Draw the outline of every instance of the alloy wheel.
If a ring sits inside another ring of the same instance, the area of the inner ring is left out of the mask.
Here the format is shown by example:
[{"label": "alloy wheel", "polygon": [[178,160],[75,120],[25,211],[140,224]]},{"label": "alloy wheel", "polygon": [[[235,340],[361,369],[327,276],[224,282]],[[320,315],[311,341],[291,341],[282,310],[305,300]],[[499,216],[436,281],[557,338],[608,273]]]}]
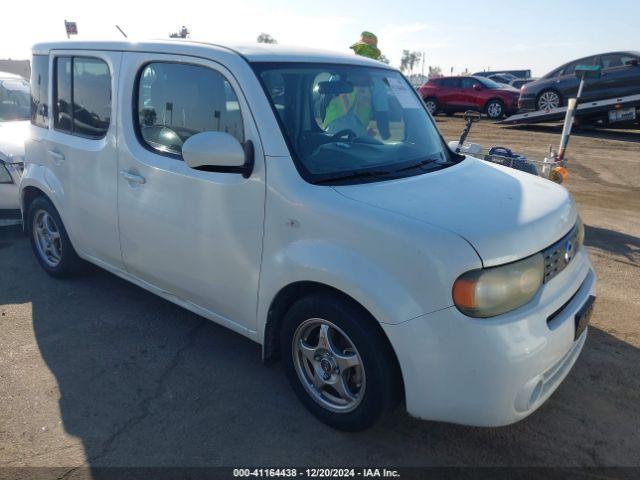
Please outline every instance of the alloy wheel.
[{"label": "alloy wheel", "polygon": [[62,258],[62,241],[59,229],[53,217],[46,210],[38,210],[34,216],[32,230],[34,237],[37,250],[41,258],[49,267],[54,268],[58,266]]},{"label": "alloy wheel", "polygon": [[538,101],[538,110],[549,110],[557,108],[560,106],[560,100],[559,96],[556,92],[548,91],[543,93],[540,97]]},{"label": "alloy wheel", "polygon": [[437,109],[437,106],[435,101],[433,100],[428,100],[424,102],[430,114],[434,115]]},{"label": "alloy wheel", "polygon": [[499,118],[502,116],[502,110],[503,112],[502,105],[498,102],[494,102],[490,103],[487,109],[487,114],[490,118],[494,119]]},{"label": "alloy wheel", "polygon": [[341,329],[329,321],[317,317],[303,321],[298,327],[293,337],[292,352],[296,372],[304,388],[314,401],[330,411],[342,413],[353,411],[361,402],[365,392],[366,380],[363,362],[361,357],[348,335]]}]

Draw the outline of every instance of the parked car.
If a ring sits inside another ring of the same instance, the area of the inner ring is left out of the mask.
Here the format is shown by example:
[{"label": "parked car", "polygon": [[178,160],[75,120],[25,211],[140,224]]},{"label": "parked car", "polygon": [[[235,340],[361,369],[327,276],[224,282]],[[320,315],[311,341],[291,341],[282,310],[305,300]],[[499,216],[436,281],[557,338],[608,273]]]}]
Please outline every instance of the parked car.
[{"label": "parked car", "polygon": [[[25,222],[35,257],[48,274],[60,278],[78,273],[86,260],[261,344],[265,361],[280,358],[295,394],[316,417],[337,429],[358,430],[372,425],[404,396],[408,413],[421,418],[481,426],[510,424],[536,411],[566,377],[583,347],[594,297],[595,275],[583,243],[583,229],[574,200],[566,189],[539,177],[451,152],[416,92],[398,70],[364,57],[270,45],[225,47],[187,41],[131,42],[64,42],[35,45],[33,52],[33,102],[44,114],[33,116],[20,190]],[[57,99],[49,114],[47,99]]]},{"label": "parked car", "polygon": [[582,58],[562,65],[538,80],[527,84],[522,88],[518,105],[521,110],[548,110],[564,106],[569,98],[575,98],[579,84],[579,80],[575,75],[575,68],[579,65],[601,65],[603,74],[599,80],[588,80],[581,97],[585,101],[594,101],[640,93],[640,52],[634,51],[627,52],[613,52],[600,54]]},{"label": "parked car", "polygon": [[487,78],[470,76],[462,76],[458,77],[444,77],[431,79],[420,88],[420,94],[432,115],[440,112],[447,113],[463,112],[470,109],[482,111],[491,119],[499,119],[516,111],[519,91],[512,87],[497,83]]},{"label": "parked car", "polygon": [[532,82],[536,80],[535,78],[528,78],[526,79],[516,78],[509,83],[509,85],[517,89],[521,89],[522,86]]},{"label": "parked car", "polygon": [[487,78],[497,83],[509,85],[511,84],[511,82],[518,79],[519,78],[515,76],[507,73],[500,73],[496,74],[493,74],[486,77]]},{"label": "parked car", "polygon": [[30,105],[29,82],[16,75],[0,71],[0,216],[14,216],[19,213],[20,205],[18,191],[18,185],[23,168],[24,148],[24,143],[29,130]]},{"label": "parked car", "polygon": [[471,74],[474,76],[488,77],[495,74],[506,73],[514,76],[518,78],[524,79],[531,78],[532,74],[530,69],[519,69],[515,70],[508,70],[488,71],[484,71],[478,72]]},{"label": "parked car", "polygon": [[0,122],[29,119],[30,112],[29,95],[29,82],[17,75],[5,72],[0,72]]},{"label": "parked car", "polygon": [[0,216],[15,216],[20,213],[20,203],[18,191],[18,187],[24,167],[24,144],[29,132],[29,121],[0,122]]}]

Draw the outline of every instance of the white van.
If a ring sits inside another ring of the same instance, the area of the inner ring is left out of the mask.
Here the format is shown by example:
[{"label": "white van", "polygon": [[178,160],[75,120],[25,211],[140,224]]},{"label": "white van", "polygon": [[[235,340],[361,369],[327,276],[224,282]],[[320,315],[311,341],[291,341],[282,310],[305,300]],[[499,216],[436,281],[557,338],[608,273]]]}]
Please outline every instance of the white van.
[{"label": "white van", "polygon": [[356,430],[370,426],[401,399],[411,415],[426,419],[482,426],[504,425],[522,419],[538,408],[566,377],[584,345],[595,293],[595,275],[583,244],[583,230],[574,201],[566,189],[547,180],[450,152],[416,92],[398,71],[379,62],[355,56],[266,45],[228,47],[185,41],[144,42],[66,42],[35,45],[33,52],[33,116],[21,189],[22,211],[36,257],[47,273],[60,278],[77,272],[86,260],[261,344],[265,361],[280,358],[299,400],[321,420],[339,429]]}]

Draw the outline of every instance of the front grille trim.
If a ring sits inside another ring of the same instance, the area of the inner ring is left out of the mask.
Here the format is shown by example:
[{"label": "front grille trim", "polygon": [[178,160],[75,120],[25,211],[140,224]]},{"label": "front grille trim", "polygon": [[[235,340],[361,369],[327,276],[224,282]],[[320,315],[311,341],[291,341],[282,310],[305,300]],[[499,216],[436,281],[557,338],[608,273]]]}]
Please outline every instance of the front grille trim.
[{"label": "front grille trim", "polygon": [[[568,233],[552,245],[541,251],[544,258],[544,272],[543,283],[547,283],[565,269],[573,260],[579,247],[578,242],[578,224],[576,223]],[[567,260],[567,254],[569,258]]]}]

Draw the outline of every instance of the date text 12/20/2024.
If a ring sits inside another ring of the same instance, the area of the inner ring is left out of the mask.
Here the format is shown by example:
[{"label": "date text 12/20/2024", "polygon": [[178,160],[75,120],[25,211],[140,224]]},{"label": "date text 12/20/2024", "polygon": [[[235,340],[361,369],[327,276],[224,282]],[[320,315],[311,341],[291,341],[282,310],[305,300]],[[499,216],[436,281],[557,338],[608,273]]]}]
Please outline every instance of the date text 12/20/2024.
[{"label": "date text 12/20/2024", "polygon": [[272,478],[279,477],[302,478],[396,478],[400,478],[400,474],[397,470],[382,468],[364,468],[360,469],[348,468],[307,468],[303,469],[289,468],[257,468],[251,469],[248,468],[244,469],[233,469],[233,476],[236,478],[249,477],[257,477]]}]

